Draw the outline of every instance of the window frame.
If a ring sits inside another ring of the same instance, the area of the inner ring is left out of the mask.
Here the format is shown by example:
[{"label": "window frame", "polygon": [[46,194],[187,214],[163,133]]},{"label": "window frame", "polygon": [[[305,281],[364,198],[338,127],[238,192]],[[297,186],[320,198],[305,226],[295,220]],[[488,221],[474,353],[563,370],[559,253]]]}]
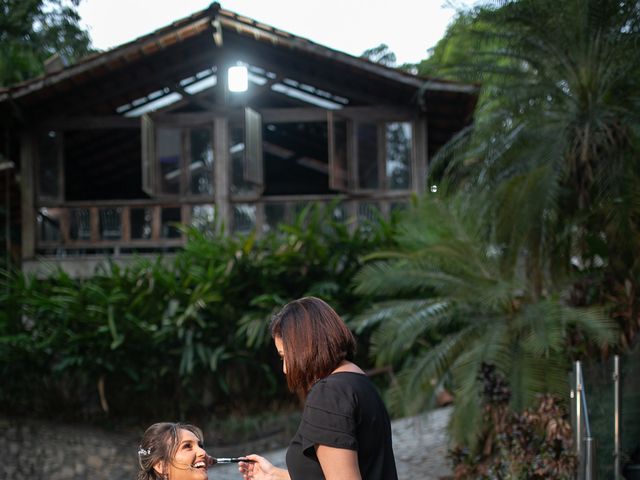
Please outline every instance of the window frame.
[{"label": "window frame", "polygon": [[[416,191],[416,177],[418,157],[416,132],[419,124],[417,118],[404,115],[400,116],[386,115],[370,118],[358,115],[350,117],[348,130],[349,140],[348,156],[349,184],[348,191],[355,194],[369,194],[377,192],[395,192],[402,194]],[[387,161],[387,144],[386,131],[387,125],[394,123],[409,123],[411,134],[411,150],[409,158],[409,181],[406,189],[391,189],[389,179],[386,173]],[[376,125],[376,159],[378,171],[378,186],[374,188],[360,187],[359,168],[359,158],[358,131],[359,125],[364,123]]]},{"label": "window frame", "polygon": [[[141,141],[142,153],[141,158],[143,191],[153,198],[163,198],[214,201],[216,188],[216,149],[215,126],[216,118],[198,120],[186,122],[179,118],[174,118],[170,115],[155,118],[148,114],[143,114],[141,118]],[[210,171],[212,192],[200,194],[190,192],[192,173],[190,168],[191,156],[191,132],[195,130],[207,130],[210,136],[213,159]],[[180,176],[178,193],[168,193],[162,191],[161,173],[158,144],[159,140],[158,130],[162,128],[178,129],[180,137],[180,157],[179,164]]]}]

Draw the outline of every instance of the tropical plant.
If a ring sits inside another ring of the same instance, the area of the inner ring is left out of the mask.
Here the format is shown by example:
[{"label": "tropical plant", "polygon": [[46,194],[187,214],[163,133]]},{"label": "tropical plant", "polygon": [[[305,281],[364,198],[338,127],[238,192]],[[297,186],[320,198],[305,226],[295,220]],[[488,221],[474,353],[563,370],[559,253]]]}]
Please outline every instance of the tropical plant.
[{"label": "tropical plant", "polygon": [[537,394],[545,391],[561,395],[567,386],[568,363],[566,346],[570,336],[579,335],[603,346],[614,341],[615,325],[601,308],[571,308],[565,296],[570,283],[563,290],[558,283],[544,285],[540,294],[537,279],[529,276],[523,266],[523,257],[514,255],[507,249],[492,241],[483,218],[477,211],[482,208],[482,199],[459,194],[442,199],[435,195],[426,198],[400,222],[396,238],[398,249],[368,255],[369,262],[356,276],[357,292],[388,299],[378,303],[358,318],[356,324],[358,333],[373,329],[370,347],[378,365],[392,365],[399,371],[397,387],[390,392],[390,405],[398,411],[415,411],[428,407],[435,388],[445,382],[456,390],[452,425],[455,439],[475,446],[476,435],[483,427],[480,371],[484,364],[492,365],[505,378],[511,390],[511,405],[517,411],[531,404]]},{"label": "tropical plant", "polygon": [[222,236],[208,229],[185,228],[188,244],[171,258],[141,259],[125,267],[112,262],[89,278],[75,280],[61,270],[53,270],[46,279],[17,272],[3,272],[0,287],[0,409],[8,414],[39,416],[55,410],[62,419],[108,421],[152,421],[158,418],[207,418],[208,413],[246,415],[291,403],[267,328],[270,316],[287,301],[305,295],[322,295],[347,317],[362,311],[368,300],[353,293],[352,277],[362,265],[362,255],[388,244],[392,231],[391,223],[377,221],[362,229],[332,218],[336,205],[305,207],[291,225],[282,225],[267,235]]},{"label": "tropical plant", "polygon": [[491,429],[485,433],[484,455],[475,458],[468,450],[459,447],[454,449],[450,455],[454,468],[454,478],[459,480],[471,478],[480,480],[511,479],[545,480],[551,478],[558,480],[569,480],[575,478],[577,460],[573,447],[571,427],[564,409],[556,398],[546,395],[540,397],[535,408],[530,408],[521,413],[517,413],[510,409],[506,403],[488,401],[485,407],[484,415],[490,419]]},{"label": "tropical plant", "polygon": [[517,409],[529,404],[536,392],[560,392],[569,354],[584,354],[589,336],[603,348],[613,340],[613,327],[604,310],[572,308],[608,304],[631,338],[638,326],[640,272],[636,253],[640,248],[638,229],[640,184],[638,159],[640,89],[638,84],[640,11],[637,3],[608,0],[570,0],[561,4],[545,0],[487,2],[453,25],[466,35],[457,45],[469,45],[468,38],[474,38],[475,52],[460,56],[459,73],[471,67],[474,72],[460,78],[480,78],[484,84],[474,124],[462,132],[438,153],[431,165],[430,184],[439,184],[439,199],[425,198],[422,207],[402,224],[396,251],[378,254],[359,276],[359,291],[399,299],[379,304],[358,323],[362,330],[375,326],[372,349],[379,363],[392,363],[402,372],[395,404],[409,401],[424,407],[425,394],[433,391],[433,382],[450,381],[458,392],[453,423],[459,438],[472,445],[482,423],[477,376],[481,364],[488,363],[504,375],[513,393],[511,403]]},{"label": "tropical plant", "polygon": [[616,269],[616,287],[628,281],[637,292],[638,273],[637,265],[625,272],[618,268],[617,243],[624,245],[624,253],[640,248],[637,229],[640,164],[637,160],[640,119],[640,69],[640,9],[637,2],[619,2],[612,0],[570,0],[559,4],[546,0],[521,0],[489,3],[477,9],[465,35],[475,39],[478,46],[470,61],[461,66],[479,73],[483,83],[483,92],[474,124],[439,153],[432,166],[432,182],[446,181],[482,196],[486,204],[483,214],[498,244],[507,245],[515,256],[527,250],[526,268],[529,275],[537,280],[539,294],[545,275],[563,274],[573,269],[604,271],[610,266]]}]

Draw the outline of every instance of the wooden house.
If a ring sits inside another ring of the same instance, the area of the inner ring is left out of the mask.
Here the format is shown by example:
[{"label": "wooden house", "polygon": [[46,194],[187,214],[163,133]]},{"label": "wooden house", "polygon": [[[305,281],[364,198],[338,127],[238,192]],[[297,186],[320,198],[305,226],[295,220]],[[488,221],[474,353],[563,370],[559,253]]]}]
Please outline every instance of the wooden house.
[{"label": "wooden house", "polygon": [[[261,233],[290,218],[306,203],[337,201],[335,215],[347,219],[369,217],[375,209],[384,215],[426,189],[425,180],[430,156],[470,121],[477,98],[477,86],[421,77],[331,49],[226,10],[215,3],[208,8],[116,48],[87,57],[69,66],[60,61],[50,61],[43,76],[0,90],[0,165],[6,165],[3,183],[5,203],[10,205],[6,228],[15,230],[6,240],[26,271],[36,269],[45,261],[57,263],[78,275],[89,273],[105,254],[122,259],[133,253],[167,252],[180,247],[186,241],[174,224],[210,225],[214,219],[225,225],[225,231],[242,232],[256,228]],[[233,71],[246,83],[247,91],[233,91]]]}]

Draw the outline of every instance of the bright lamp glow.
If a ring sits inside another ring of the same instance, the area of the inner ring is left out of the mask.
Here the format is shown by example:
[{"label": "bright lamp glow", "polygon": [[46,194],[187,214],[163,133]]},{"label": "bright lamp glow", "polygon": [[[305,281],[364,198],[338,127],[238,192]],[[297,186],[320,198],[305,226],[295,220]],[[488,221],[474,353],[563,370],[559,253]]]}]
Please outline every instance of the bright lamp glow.
[{"label": "bright lamp glow", "polygon": [[228,88],[230,92],[242,92],[247,91],[248,87],[248,71],[246,66],[231,66],[228,71]]}]

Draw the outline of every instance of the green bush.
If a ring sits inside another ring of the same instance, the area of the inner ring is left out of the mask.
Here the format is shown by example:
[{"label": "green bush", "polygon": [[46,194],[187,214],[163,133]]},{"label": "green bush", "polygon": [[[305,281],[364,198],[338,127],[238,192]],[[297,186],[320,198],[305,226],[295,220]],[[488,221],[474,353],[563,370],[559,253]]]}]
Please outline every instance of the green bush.
[{"label": "green bush", "polygon": [[390,242],[393,225],[383,221],[356,229],[332,219],[332,207],[312,206],[303,210],[292,225],[283,225],[265,236],[221,236],[188,228],[188,245],[173,258],[139,259],[125,268],[112,262],[89,279],[75,280],[62,271],[54,271],[43,281],[16,271],[3,272],[0,299],[0,409],[10,415],[47,416],[53,412],[68,420],[97,421],[154,421],[164,417],[196,420],[210,414],[244,414],[291,402],[267,330],[269,317],[287,301],[305,295],[321,295],[347,318],[361,312],[368,299],[354,295],[351,285],[353,275],[361,266],[361,256]]}]

